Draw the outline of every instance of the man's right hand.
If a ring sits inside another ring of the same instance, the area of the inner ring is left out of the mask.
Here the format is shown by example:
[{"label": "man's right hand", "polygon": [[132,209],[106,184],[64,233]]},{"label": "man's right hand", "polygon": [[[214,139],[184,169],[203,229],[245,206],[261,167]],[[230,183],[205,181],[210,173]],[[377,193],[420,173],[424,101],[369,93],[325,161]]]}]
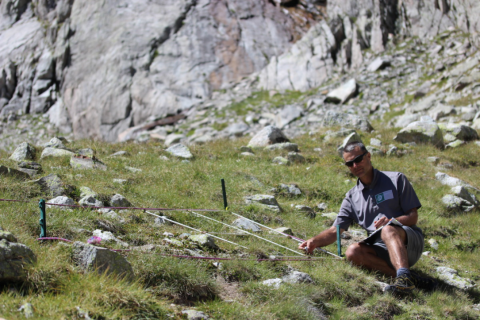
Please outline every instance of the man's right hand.
[{"label": "man's right hand", "polygon": [[313,254],[314,249],[317,247],[314,243],[313,239],[308,239],[310,240],[305,241],[299,245],[298,249],[306,251],[307,254]]}]

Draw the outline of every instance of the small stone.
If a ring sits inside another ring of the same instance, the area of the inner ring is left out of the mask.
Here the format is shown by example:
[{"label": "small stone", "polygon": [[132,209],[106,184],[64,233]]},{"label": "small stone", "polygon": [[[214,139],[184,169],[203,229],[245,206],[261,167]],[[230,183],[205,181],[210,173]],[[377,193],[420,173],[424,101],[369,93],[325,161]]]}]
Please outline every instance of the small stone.
[{"label": "small stone", "polygon": [[173,238],[174,236],[174,234],[169,232],[164,232],[163,235],[169,238]]},{"label": "small stone", "polygon": [[242,218],[238,218],[240,219],[236,219],[232,224],[237,227],[250,231],[255,232],[260,232],[261,230],[261,228],[257,225],[249,220]]},{"label": "small stone", "polygon": [[114,157],[127,156],[130,154],[126,151],[120,151],[116,152],[110,155],[109,157]]},{"label": "small stone", "polygon": [[297,185],[293,184],[285,185],[287,184],[280,184],[278,188],[286,192],[291,196],[298,196],[302,195],[302,191],[301,190]]},{"label": "small stone", "polygon": [[26,160],[33,160],[35,156],[36,149],[33,146],[26,142],[23,142],[18,146],[10,157],[10,159],[18,162]]},{"label": "small stone", "polygon": [[123,185],[127,183],[129,181],[125,179],[113,179],[113,182],[116,183]]},{"label": "small stone", "polygon": [[262,284],[267,286],[272,287],[275,289],[279,289],[281,284],[283,283],[283,280],[279,278],[274,278],[276,279],[270,279],[262,281]]},{"label": "small stone", "polygon": [[[280,228],[273,229],[275,230],[270,232],[271,233],[281,233],[293,236],[293,230],[292,232],[291,228],[284,227],[280,227]],[[274,232],[275,231],[277,232]]]},{"label": "small stone", "polygon": [[429,239],[428,242],[431,248],[436,251],[439,249],[439,245],[437,241],[436,240],[432,238],[433,239]]},{"label": "small stone", "polygon": [[288,138],[286,137],[280,129],[274,126],[267,126],[257,133],[249,142],[248,147],[256,148],[261,147],[265,147],[269,145],[286,142],[289,142]]},{"label": "small stone", "polygon": [[205,247],[211,249],[218,249],[218,246],[216,245],[213,237],[209,235],[203,234],[199,235],[193,235],[189,236],[189,239],[194,242],[195,242],[201,247]]},{"label": "small stone", "polygon": [[306,160],[302,155],[296,152],[289,152],[288,155],[288,161],[290,161],[292,163],[304,163]]},{"label": "small stone", "polygon": [[370,145],[374,146],[375,147],[380,147],[382,146],[382,142],[378,139],[374,138],[371,138],[370,141]]},{"label": "small stone", "polygon": [[287,159],[283,157],[282,157],[278,156],[280,157],[276,157],[271,161],[275,164],[282,165],[286,165],[286,166],[290,165],[290,161]]},{"label": "small stone", "polygon": [[321,203],[317,205],[317,208],[322,211],[325,211],[327,208],[328,207],[326,203]]},{"label": "small stone", "polygon": [[245,157],[255,157],[255,154],[250,152],[242,152],[241,155]]},{"label": "small stone", "polygon": [[240,151],[243,152],[253,153],[253,152],[252,148],[246,146],[242,146],[241,148],[240,146]]},{"label": "small stone", "polygon": [[34,315],[34,309],[32,304],[30,303],[24,303],[18,310],[18,311],[23,312],[24,316],[27,318],[33,317]]},{"label": "small stone", "polygon": [[115,194],[115,195],[111,197],[110,201],[110,205],[113,207],[131,207],[131,204],[126,198],[119,194]]},{"label": "small stone", "polygon": [[295,208],[298,211],[306,213],[307,216],[312,219],[316,217],[316,214],[312,208],[308,206],[304,205],[296,205]]},{"label": "small stone", "polygon": [[279,143],[267,146],[264,149],[268,151],[279,150],[290,151],[294,152],[298,152],[299,151],[298,146],[296,143],[284,142],[286,143]]},{"label": "small stone", "polygon": [[91,158],[94,158],[95,154],[96,156],[96,151],[90,148],[86,148],[84,149],[80,149],[75,152],[78,155]]},{"label": "small stone", "polygon": [[428,157],[427,160],[427,162],[431,163],[435,165],[437,165],[439,163],[440,159],[439,157]]},{"label": "small stone", "polygon": [[210,318],[203,312],[195,310],[184,310],[183,309],[182,314],[186,315],[188,320],[205,320]]},{"label": "small stone", "polygon": [[389,149],[386,154],[388,156],[393,156],[397,155],[398,149],[396,146],[392,145],[390,145]]},{"label": "small stone", "polygon": [[128,166],[125,166],[125,169],[133,173],[137,173],[142,172],[142,169],[140,169]]},{"label": "small stone", "polygon": [[47,201],[47,203],[53,204],[64,205],[66,206],[61,206],[51,205],[47,204],[47,208],[56,208],[64,210],[69,209],[70,209],[69,205],[73,205],[75,204],[73,200],[74,199],[69,198],[65,196],[59,196],[55,198]]},{"label": "small stone", "polygon": [[79,205],[83,206],[87,206],[102,207],[104,206],[103,202],[102,202],[98,200],[93,196],[86,196],[79,201]]},{"label": "small stone", "polygon": [[460,277],[457,270],[451,268],[445,267],[439,267],[436,269],[439,279],[442,280],[448,284],[462,290],[467,290],[473,288],[476,284],[471,280],[467,278]]},{"label": "small stone", "polygon": [[282,278],[283,282],[295,284],[296,283],[313,283],[313,279],[306,273],[301,272],[297,271],[293,271],[293,272],[287,275]]},{"label": "small stone", "polygon": [[193,158],[193,156],[190,151],[189,148],[182,144],[178,143],[179,144],[175,144],[166,149],[165,151],[172,155],[176,157],[187,159],[189,159]]}]

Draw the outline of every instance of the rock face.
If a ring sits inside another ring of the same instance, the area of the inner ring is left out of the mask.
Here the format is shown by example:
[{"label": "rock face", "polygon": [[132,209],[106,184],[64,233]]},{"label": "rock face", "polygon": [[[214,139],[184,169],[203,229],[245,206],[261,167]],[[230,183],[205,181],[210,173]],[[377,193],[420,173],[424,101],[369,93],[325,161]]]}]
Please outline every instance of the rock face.
[{"label": "rock face", "polygon": [[108,249],[86,244],[79,242],[75,242],[73,245],[73,258],[80,267],[85,270],[94,270],[101,274],[105,273],[123,277],[129,279],[133,279],[133,270],[129,262],[121,255]]},{"label": "rock face", "polygon": [[31,263],[36,261],[36,257],[30,248],[22,244],[17,243],[16,239],[10,232],[0,231],[0,282],[4,283],[7,282],[16,282],[25,280],[27,276],[23,266],[27,263]]}]

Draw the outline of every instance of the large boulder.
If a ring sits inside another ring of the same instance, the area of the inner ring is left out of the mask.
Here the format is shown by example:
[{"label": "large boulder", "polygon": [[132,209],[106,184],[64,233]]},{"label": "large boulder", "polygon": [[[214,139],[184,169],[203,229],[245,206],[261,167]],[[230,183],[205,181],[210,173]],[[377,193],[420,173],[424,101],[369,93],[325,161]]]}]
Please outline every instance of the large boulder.
[{"label": "large boulder", "polygon": [[65,184],[62,180],[60,176],[56,174],[50,174],[32,182],[38,184],[43,192],[51,196],[58,197],[66,194],[70,192],[70,187]]},{"label": "large boulder", "polygon": [[340,113],[333,110],[328,110],[322,120],[321,124],[323,127],[327,127],[340,126],[344,128],[358,129],[362,131],[369,132],[373,131],[373,128],[370,123],[366,117],[345,113]]},{"label": "large boulder", "polygon": [[28,143],[27,142],[23,142],[18,146],[10,157],[10,159],[19,162],[26,160],[34,160],[36,149]]},{"label": "large boulder", "polygon": [[445,128],[445,130],[448,134],[452,135],[455,139],[465,141],[478,140],[479,136],[476,130],[471,127],[465,125],[461,125],[457,124],[458,125],[450,125]]},{"label": "large boulder", "polygon": [[26,173],[15,169],[6,167],[2,165],[0,165],[0,176],[4,176],[13,177],[19,179],[27,179],[30,177],[29,174]]},{"label": "large boulder", "polygon": [[27,275],[25,269],[25,264],[36,262],[36,257],[30,248],[23,244],[18,243],[15,237],[11,233],[0,230],[0,283],[17,282],[26,280]]},{"label": "large boulder", "polygon": [[253,136],[253,137],[248,144],[248,147],[257,148],[265,147],[269,145],[281,143],[289,142],[289,140],[283,133],[280,129],[274,126],[266,126],[266,127]]},{"label": "large boulder", "polygon": [[418,143],[431,144],[439,148],[444,148],[444,144],[442,132],[438,125],[434,122],[428,121],[417,121],[410,124],[405,128],[400,131],[394,139],[395,140],[402,143],[406,143],[413,142]]},{"label": "large boulder", "polygon": [[176,143],[178,144],[175,144],[166,149],[165,151],[174,156],[179,158],[186,159],[190,159],[194,157],[189,149],[189,148],[184,145],[180,143]]},{"label": "large boulder", "polygon": [[351,79],[346,82],[336,89],[328,93],[327,97],[325,101],[325,102],[340,103],[342,104],[355,95],[357,91],[357,84],[355,80],[356,79]]},{"label": "large boulder", "polygon": [[105,248],[95,246],[78,242],[73,243],[73,258],[80,268],[87,271],[96,271],[100,274],[105,273],[109,275],[113,275],[122,277],[132,280],[134,275],[132,267],[128,261],[123,256],[118,253]]}]

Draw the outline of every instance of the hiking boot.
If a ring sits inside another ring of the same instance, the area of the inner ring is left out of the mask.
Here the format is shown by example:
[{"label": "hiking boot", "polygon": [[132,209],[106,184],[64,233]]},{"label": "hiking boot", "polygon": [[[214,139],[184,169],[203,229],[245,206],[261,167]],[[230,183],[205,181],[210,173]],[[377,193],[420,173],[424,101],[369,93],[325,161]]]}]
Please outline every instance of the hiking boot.
[{"label": "hiking boot", "polygon": [[384,292],[388,293],[401,294],[408,294],[412,293],[415,288],[415,284],[413,278],[413,276],[409,276],[409,275],[404,274],[400,276],[395,278],[395,283],[391,285],[386,286],[384,290]]},{"label": "hiking boot", "polygon": [[431,291],[436,290],[439,284],[437,280],[433,278],[429,277],[425,277],[421,276],[416,272],[412,270],[410,270],[413,280],[414,283],[417,288],[422,289],[427,291]]}]

